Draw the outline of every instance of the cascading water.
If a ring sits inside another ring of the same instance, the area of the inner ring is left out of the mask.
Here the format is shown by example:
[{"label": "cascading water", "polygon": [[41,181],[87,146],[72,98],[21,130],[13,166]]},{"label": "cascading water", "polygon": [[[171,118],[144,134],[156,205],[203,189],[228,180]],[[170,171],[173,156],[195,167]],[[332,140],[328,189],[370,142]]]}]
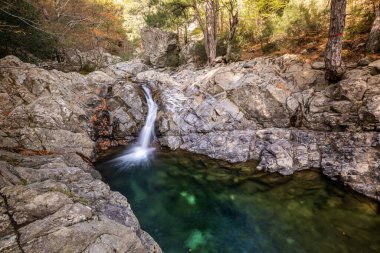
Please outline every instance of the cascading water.
[{"label": "cascading water", "polygon": [[154,130],[154,124],[157,114],[158,106],[153,100],[151,92],[147,86],[143,85],[142,88],[144,92],[148,107],[148,114],[144,125],[139,135],[137,144],[126,151],[125,154],[120,157],[116,158],[116,160],[124,165],[123,167],[133,166],[148,161],[149,156],[155,148],[149,146],[155,135]]},{"label": "cascading water", "polygon": [[138,144],[142,149],[148,149],[151,141],[154,136],[154,124],[157,114],[157,110],[158,108],[152,97],[150,90],[144,85],[142,87],[144,91],[144,94],[146,98],[148,106],[148,113],[146,121],[144,126],[141,132],[140,132]]}]

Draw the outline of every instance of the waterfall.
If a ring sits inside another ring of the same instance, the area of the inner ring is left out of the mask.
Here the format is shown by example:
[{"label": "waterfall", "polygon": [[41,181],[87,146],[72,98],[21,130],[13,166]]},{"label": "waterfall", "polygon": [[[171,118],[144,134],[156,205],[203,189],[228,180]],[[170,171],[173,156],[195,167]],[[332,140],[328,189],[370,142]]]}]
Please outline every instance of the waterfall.
[{"label": "waterfall", "polygon": [[148,106],[148,113],[146,121],[144,126],[141,132],[140,132],[138,144],[141,148],[146,149],[149,147],[151,141],[154,136],[154,124],[157,114],[157,110],[158,108],[152,97],[150,90],[144,85],[142,86],[144,93]]},{"label": "waterfall", "polygon": [[153,100],[151,92],[147,86],[143,85],[142,87],[147,102],[148,108],[148,112],[146,120],[144,125],[139,135],[137,144],[126,151],[122,156],[117,159],[127,166],[134,165],[148,160],[148,156],[151,154],[154,149],[153,147],[149,147],[155,135],[154,130],[154,124],[157,114],[158,106]]}]

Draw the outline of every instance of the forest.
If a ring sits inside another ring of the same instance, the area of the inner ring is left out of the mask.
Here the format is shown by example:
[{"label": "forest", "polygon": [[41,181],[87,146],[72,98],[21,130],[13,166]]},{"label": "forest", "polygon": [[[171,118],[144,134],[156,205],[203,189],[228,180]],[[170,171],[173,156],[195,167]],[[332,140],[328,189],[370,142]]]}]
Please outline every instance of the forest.
[{"label": "forest", "polygon": [[[74,0],[1,0],[0,19],[0,55],[14,54],[26,58],[33,56],[41,58],[59,59],[61,52],[67,48],[73,48],[86,51],[101,46],[111,53],[129,59],[138,55],[141,50],[140,29],[146,26],[155,27],[176,33],[178,41],[182,47],[191,42],[197,43],[195,52],[201,64],[207,62],[208,47],[211,46],[212,59],[220,55],[227,57],[227,61],[234,61],[268,54],[301,53],[316,58],[323,56],[329,32],[330,1],[320,0],[214,0],[210,1],[188,0]],[[349,58],[379,51],[379,0],[347,0],[343,47],[343,57]]]}]

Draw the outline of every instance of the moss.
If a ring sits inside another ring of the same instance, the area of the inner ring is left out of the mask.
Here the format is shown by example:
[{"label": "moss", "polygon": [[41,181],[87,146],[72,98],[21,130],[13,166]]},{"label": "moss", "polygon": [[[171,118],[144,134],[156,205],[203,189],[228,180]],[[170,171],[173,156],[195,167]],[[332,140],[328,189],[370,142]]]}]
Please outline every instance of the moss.
[{"label": "moss", "polygon": [[23,186],[24,184],[24,186],[29,184],[28,180],[23,178],[20,179],[20,180],[22,184]]},{"label": "moss", "polygon": [[168,55],[166,61],[166,66],[173,67],[177,67],[181,64],[180,57],[178,53],[179,52],[173,52],[169,54]]},{"label": "moss", "polygon": [[90,204],[89,200],[86,199],[77,195],[73,192],[69,190],[60,190],[60,192],[66,195],[75,202],[78,203],[80,203],[84,205],[88,205]]},{"label": "moss", "polygon": [[96,70],[96,66],[95,65],[90,63],[87,63],[83,65],[80,71],[80,73],[85,74],[91,73],[92,72]]}]

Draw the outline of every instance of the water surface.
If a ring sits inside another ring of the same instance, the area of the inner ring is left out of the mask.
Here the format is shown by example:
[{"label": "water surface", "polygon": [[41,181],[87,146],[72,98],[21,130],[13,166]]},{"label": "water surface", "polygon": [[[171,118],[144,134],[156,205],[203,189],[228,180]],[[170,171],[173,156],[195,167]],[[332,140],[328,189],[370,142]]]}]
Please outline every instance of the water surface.
[{"label": "water surface", "polygon": [[[111,162],[99,163],[97,167],[112,190],[118,191],[127,197],[135,214],[139,220],[142,228],[152,235],[166,253],[196,252],[205,253],[341,253],[380,253],[380,217],[377,203],[334,184],[320,175],[317,171],[304,171],[288,177],[254,171],[255,164],[251,163],[232,165],[185,152],[171,151],[158,151],[149,166],[141,166],[130,169],[121,168],[120,164],[115,164]],[[103,159],[110,160],[117,153]]]}]

